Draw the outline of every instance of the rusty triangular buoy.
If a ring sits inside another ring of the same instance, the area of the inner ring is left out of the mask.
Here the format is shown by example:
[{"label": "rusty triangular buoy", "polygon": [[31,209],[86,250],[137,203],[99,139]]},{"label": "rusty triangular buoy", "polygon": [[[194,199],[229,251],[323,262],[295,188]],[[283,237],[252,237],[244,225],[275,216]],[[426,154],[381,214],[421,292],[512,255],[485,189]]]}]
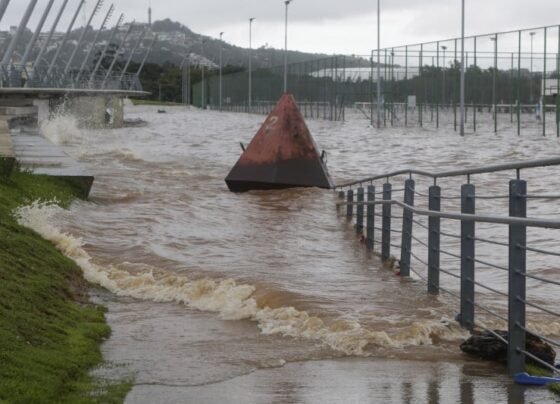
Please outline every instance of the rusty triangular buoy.
[{"label": "rusty triangular buoy", "polygon": [[228,175],[225,180],[231,192],[242,192],[255,189],[277,189],[293,187],[309,187],[332,188],[333,184],[315,143],[296,104],[294,97],[289,93],[285,92]]}]

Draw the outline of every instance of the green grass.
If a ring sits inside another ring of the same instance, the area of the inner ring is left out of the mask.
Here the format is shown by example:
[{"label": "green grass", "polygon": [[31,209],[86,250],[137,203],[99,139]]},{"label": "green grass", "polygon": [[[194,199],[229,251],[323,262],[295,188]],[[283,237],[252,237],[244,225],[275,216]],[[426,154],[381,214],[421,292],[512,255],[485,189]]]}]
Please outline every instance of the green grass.
[{"label": "green grass", "polygon": [[105,322],[104,308],[90,304],[87,298],[88,285],[75,263],[61,254],[48,242],[31,230],[18,225],[12,214],[14,208],[37,200],[50,201],[56,199],[61,206],[67,207],[75,197],[76,191],[60,180],[15,170],[10,180],[0,177],[0,403],[118,403],[123,401],[130,387],[130,382],[110,384],[92,377],[89,371],[103,362],[99,343],[110,335],[110,329]]},{"label": "green grass", "polygon": [[[552,372],[548,369],[543,368],[535,365],[530,364],[526,364],[526,369],[527,373],[533,376],[546,377],[550,377],[552,376]],[[560,395],[560,383],[554,383],[548,385],[548,388],[553,392]]]},{"label": "green grass", "polygon": [[153,100],[141,99],[134,98],[130,98],[131,102],[135,105],[146,105],[167,106],[176,106],[185,105],[181,103]]}]

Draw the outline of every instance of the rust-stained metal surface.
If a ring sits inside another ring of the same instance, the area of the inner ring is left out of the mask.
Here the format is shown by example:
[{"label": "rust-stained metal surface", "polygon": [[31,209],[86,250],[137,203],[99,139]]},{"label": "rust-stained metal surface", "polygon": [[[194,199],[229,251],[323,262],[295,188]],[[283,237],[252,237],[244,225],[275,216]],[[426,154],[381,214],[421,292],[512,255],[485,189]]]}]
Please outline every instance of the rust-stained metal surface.
[{"label": "rust-stained metal surface", "polygon": [[294,187],[310,187],[331,188],[333,185],[317,147],[297,106],[294,97],[289,93],[285,93],[274,108],[228,175],[225,180],[231,192],[241,192],[256,189],[276,189]]}]

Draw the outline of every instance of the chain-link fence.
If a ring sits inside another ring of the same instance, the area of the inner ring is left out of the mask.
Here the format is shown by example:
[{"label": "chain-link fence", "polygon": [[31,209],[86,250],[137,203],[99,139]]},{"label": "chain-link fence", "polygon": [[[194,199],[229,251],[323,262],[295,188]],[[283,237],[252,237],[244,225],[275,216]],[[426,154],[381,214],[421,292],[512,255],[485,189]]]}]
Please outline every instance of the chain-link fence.
[{"label": "chain-link fence", "polygon": [[[460,37],[446,40],[382,49],[367,56],[339,56],[288,65],[288,90],[293,93],[306,117],[334,120],[355,119],[368,119],[372,125],[459,129]],[[559,135],[559,106],[557,94],[560,86],[560,25],[465,37],[465,127],[467,131],[512,131],[518,134],[525,131]],[[221,83],[219,74],[213,74],[203,83],[199,81],[193,85],[193,104],[217,109],[259,113],[268,113],[283,92],[283,66],[279,66],[222,76]],[[377,105],[377,78],[381,81],[381,104]],[[378,106],[380,110],[380,122],[376,122]],[[249,75],[252,83],[249,97]]]}]

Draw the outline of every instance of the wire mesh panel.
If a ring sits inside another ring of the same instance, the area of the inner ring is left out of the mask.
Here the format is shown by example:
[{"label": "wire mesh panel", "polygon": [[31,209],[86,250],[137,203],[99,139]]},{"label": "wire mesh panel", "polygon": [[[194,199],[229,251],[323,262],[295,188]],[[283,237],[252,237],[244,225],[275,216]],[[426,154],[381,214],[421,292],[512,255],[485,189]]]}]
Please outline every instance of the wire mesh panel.
[{"label": "wire mesh panel", "polygon": [[[373,50],[370,55],[335,56],[288,65],[288,91],[292,92],[306,117],[334,120],[355,119],[369,120],[372,125],[402,127],[414,126],[458,131],[460,126],[459,98],[460,94],[461,42],[459,37],[445,40]],[[560,63],[560,26],[550,26],[537,28],[465,37],[465,127],[467,132],[508,132],[558,136]],[[252,104],[250,113],[267,113],[282,94],[284,66],[274,66],[252,70]],[[249,71],[223,75],[222,107],[227,110],[249,112]],[[213,109],[219,106],[219,78],[214,75],[208,81],[208,103]],[[381,84],[381,94],[377,94],[377,81]]]}]

